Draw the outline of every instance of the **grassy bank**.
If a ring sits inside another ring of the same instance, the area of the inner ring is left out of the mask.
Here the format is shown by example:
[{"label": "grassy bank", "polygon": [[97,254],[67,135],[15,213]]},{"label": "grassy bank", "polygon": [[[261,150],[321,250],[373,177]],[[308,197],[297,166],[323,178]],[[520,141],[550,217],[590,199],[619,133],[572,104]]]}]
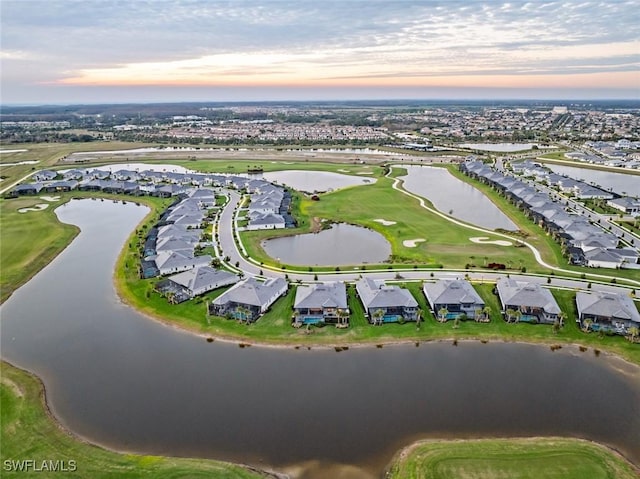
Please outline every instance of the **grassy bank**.
[{"label": "grassy bank", "polygon": [[[58,198],[54,201],[44,200],[40,197],[24,197],[0,200],[0,216],[1,220],[0,237],[0,256],[2,273],[0,279],[0,303],[4,301],[17,289],[53,260],[75,237],[79,231],[77,227],[59,222],[53,210],[73,198],[99,198],[109,200],[122,200],[139,202],[158,209],[166,207],[168,200],[152,197],[126,197],[101,193],[76,191],[74,192],[52,195],[48,198]],[[45,210],[20,212],[24,208],[32,208],[39,204],[48,204]]]},{"label": "grassy bank", "polygon": [[20,198],[12,200],[0,200],[0,215],[2,226],[0,230],[0,253],[2,273],[0,279],[0,302],[4,302],[15,290],[26,282],[55,258],[72,240],[78,234],[79,230],[76,226],[63,224],[58,221],[53,209],[63,201],[52,202],[46,210],[21,213],[17,210],[48,202],[35,198]]},{"label": "grassy bank", "polygon": [[34,460],[40,467],[43,461],[59,461],[68,468],[74,463],[76,470],[68,475],[86,479],[120,477],[134,478],[153,477],[171,478],[190,477],[213,477],[223,479],[246,479],[267,476],[237,465],[210,460],[190,459],[115,453],[79,440],[64,430],[48,413],[42,384],[33,376],[2,361],[1,366],[0,401],[1,421],[1,447],[0,460],[3,464],[2,477],[64,477],[64,472],[19,472],[7,470],[5,461],[15,461]]},{"label": "grassy bank", "polygon": [[427,441],[418,443],[404,450],[389,467],[388,478],[407,479],[428,478],[430,479],[473,478],[546,479],[632,479],[638,477],[638,471],[630,464],[617,454],[597,444],[577,439],[549,438],[534,438],[532,439],[499,439],[456,441]]}]

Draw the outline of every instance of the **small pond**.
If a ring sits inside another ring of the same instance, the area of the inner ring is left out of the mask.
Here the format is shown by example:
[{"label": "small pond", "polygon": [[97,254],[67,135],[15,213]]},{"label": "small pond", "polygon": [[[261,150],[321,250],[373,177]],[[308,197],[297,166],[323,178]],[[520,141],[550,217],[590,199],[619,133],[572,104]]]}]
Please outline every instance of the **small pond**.
[{"label": "small pond", "polygon": [[517,230],[516,225],[487,197],[481,191],[451,175],[446,169],[437,167],[400,165],[408,170],[408,175],[403,177],[405,190],[427,199],[440,211],[461,220],[484,228],[493,229]]},{"label": "small pond", "polygon": [[391,253],[391,246],[381,234],[362,227],[340,223],[320,232],[276,238],[263,241],[262,246],[271,257],[279,259],[283,263],[293,265],[328,266],[354,265],[369,263],[383,263]]},{"label": "small pond", "polygon": [[465,143],[459,145],[460,147],[494,152],[512,152],[529,150],[538,145],[531,143]]},{"label": "small pond", "polygon": [[369,168],[363,167],[360,172],[361,176],[356,176],[331,172],[317,171],[290,170],[267,172],[262,175],[265,180],[290,187],[296,190],[310,193],[319,192],[324,192],[341,188],[375,183],[376,179],[367,177],[373,175]]}]

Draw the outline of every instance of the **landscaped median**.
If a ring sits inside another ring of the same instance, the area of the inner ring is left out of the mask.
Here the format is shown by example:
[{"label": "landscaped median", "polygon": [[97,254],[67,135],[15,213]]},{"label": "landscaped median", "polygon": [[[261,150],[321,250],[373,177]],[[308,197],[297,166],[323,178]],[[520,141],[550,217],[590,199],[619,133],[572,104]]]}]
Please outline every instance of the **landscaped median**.
[{"label": "landscaped median", "polygon": [[88,443],[76,437],[61,427],[51,415],[45,402],[44,388],[39,380],[30,374],[2,361],[0,390],[1,434],[0,472],[1,477],[69,477],[89,479],[119,477],[136,478],[149,477],[174,478],[213,477],[223,479],[244,479],[266,477],[276,477],[243,466],[210,460],[177,458],[116,453]]},{"label": "landscaped median", "polygon": [[420,478],[439,479],[464,478],[557,479],[636,479],[640,471],[615,452],[595,443],[577,439],[555,438],[538,438],[516,439],[501,439],[422,441],[409,446],[398,453],[388,468],[387,477],[391,479],[416,479]]}]

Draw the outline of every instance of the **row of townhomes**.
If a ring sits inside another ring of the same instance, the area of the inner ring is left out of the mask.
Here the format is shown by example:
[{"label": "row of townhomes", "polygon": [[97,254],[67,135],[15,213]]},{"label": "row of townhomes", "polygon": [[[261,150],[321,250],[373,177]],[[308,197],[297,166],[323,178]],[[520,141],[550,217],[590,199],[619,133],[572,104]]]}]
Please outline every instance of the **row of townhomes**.
[{"label": "row of townhomes", "polygon": [[[550,291],[536,283],[515,280],[508,277],[503,277],[497,281],[495,289],[501,304],[503,317],[508,322],[522,322],[546,324],[562,323],[565,316]],[[626,335],[632,327],[640,328],[640,315],[630,295],[594,291],[592,292],[577,292],[576,297],[577,316],[576,321],[583,330],[602,331]],[[458,318],[465,318],[486,321],[489,316],[489,309],[469,282],[462,280],[441,280],[434,283],[424,283],[423,290],[433,314],[439,321]]]},{"label": "row of townhomes", "polygon": [[91,191],[139,196],[146,195],[176,198],[172,205],[162,214],[158,223],[148,232],[141,251],[140,274],[142,278],[163,277],[154,287],[173,303],[179,303],[213,290],[236,283],[240,280],[239,276],[226,270],[213,268],[214,259],[209,255],[199,253],[206,247],[216,247],[215,240],[208,227],[218,213],[217,196],[212,187],[223,187],[245,191],[249,194],[249,204],[269,204],[269,211],[264,208],[249,221],[249,229],[294,227],[294,222],[289,211],[291,197],[289,192],[264,180],[234,175],[187,173],[147,170],[142,171],[120,170],[114,172],[98,169],[75,169],[61,172],[46,170],[36,172],[33,176],[34,182],[17,185],[8,195],[14,197],[18,196],[73,191]]},{"label": "row of townhomes", "polygon": [[[640,268],[638,261],[640,255],[637,249],[628,247],[620,247],[619,239],[616,235],[597,226],[583,216],[569,212],[562,204],[552,199],[546,192],[540,191],[525,182],[514,177],[497,171],[480,161],[470,160],[461,164],[460,169],[467,174],[491,185],[521,208],[535,221],[561,242],[566,253],[573,264],[593,267],[616,268]],[[570,192],[579,198],[596,198],[604,200],[614,200],[613,195],[590,185],[550,172],[543,168],[525,165],[513,165],[515,171],[530,175],[543,175],[549,185],[559,187],[562,192]]]},{"label": "row of townhomes", "polygon": [[72,169],[60,172],[49,170],[42,170],[32,176],[34,182],[21,184],[10,191],[9,196],[15,197],[19,196],[72,191],[91,191],[139,196],[146,195],[169,198],[188,194],[193,188],[206,187],[225,187],[246,191],[250,194],[248,222],[246,228],[251,230],[293,227],[296,223],[290,213],[291,195],[289,191],[262,179],[236,175],[210,174],[147,170],[142,171],[124,170],[112,171],[99,169]]},{"label": "row of townhomes", "polygon": [[[562,324],[565,317],[550,290],[536,283],[514,280],[508,277],[504,277],[497,281],[496,292],[501,304],[503,317],[508,322],[524,322],[536,324]],[[292,322],[294,326],[326,324],[347,325],[350,314],[346,285],[342,282],[322,282],[298,285],[294,300]],[[578,314],[577,321],[583,330],[604,331],[625,335],[633,327],[640,327],[640,315],[629,295],[593,291],[595,292],[577,292],[576,303]],[[251,322],[256,321],[276,300],[287,292],[287,282],[281,278],[273,278],[263,282],[250,278],[240,282],[212,301],[208,307],[208,314]],[[440,322],[457,319],[487,322],[491,311],[470,283],[465,280],[439,280],[423,284],[423,291],[432,314]],[[369,322],[374,325],[394,322],[417,321],[421,318],[421,312],[417,301],[408,290],[395,285],[387,285],[383,281],[362,278],[356,282],[355,287]]]}]

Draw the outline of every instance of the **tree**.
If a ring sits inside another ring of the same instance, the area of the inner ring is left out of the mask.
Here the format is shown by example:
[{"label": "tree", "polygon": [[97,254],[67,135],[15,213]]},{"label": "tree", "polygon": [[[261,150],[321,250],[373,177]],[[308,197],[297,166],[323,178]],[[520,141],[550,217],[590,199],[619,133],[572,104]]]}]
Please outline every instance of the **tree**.
[{"label": "tree", "polygon": [[384,314],[384,310],[379,308],[372,313],[373,326],[374,325],[381,325],[383,321]]},{"label": "tree", "polygon": [[508,323],[511,323],[515,316],[516,311],[510,308],[507,308],[505,312],[506,318]]},{"label": "tree", "polygon": [[639,332],[639,328],[636,326],[630,326],[628,330],[628,338],[631,342],[635,342],[637,337],[638,337]]},{"label": "tree", "polygon": [[439,322],[445,322],[447,321],[447,317],[449,313],[448,309],[447,308],[443,306],[443,307],[439,309],[438,314],[438,318]]},{"label": "tree", "polygon": [[236,319],[238,319],[242,322],[249,324],[251,317],[251,310],[241,305],[238,305],[235,309],[235,315]]},{"label": "tree", "polygon": [[491,307],[489,306],[485,306],[482,310],[482,311],[484,318],[485,321],[488,322],[490,321],[490,315],[492,311]]},{"label": "tree", "polygon": [[567,317],[566,313],[565,313],[561,311],[558,316],[558,322],[560,327],[563,327],[564,325],[564,321]]},{"label": "tree", "polygon": [[420,328],[420,323],[423,317],[423,313],[424,314],[422,309],[418,309],[416,313],[416,329],[419,330]]},{"label": "tree", "polygon": [[520,310],[515,310],[514,316],[515,318],[515,322],[518,323],[522,317],[523,314],[522,313]]},{"label": "tree", "polygon": [[589,332],[593,323],[593,320],[589,318],[588,318],[582,321],[582,330],[585,332]]},{"label": "tree", "polygon": [[349,309],[337,309],[337,315],[339,319],[339,322],[341,325],[348,324],[349,313]]}]

